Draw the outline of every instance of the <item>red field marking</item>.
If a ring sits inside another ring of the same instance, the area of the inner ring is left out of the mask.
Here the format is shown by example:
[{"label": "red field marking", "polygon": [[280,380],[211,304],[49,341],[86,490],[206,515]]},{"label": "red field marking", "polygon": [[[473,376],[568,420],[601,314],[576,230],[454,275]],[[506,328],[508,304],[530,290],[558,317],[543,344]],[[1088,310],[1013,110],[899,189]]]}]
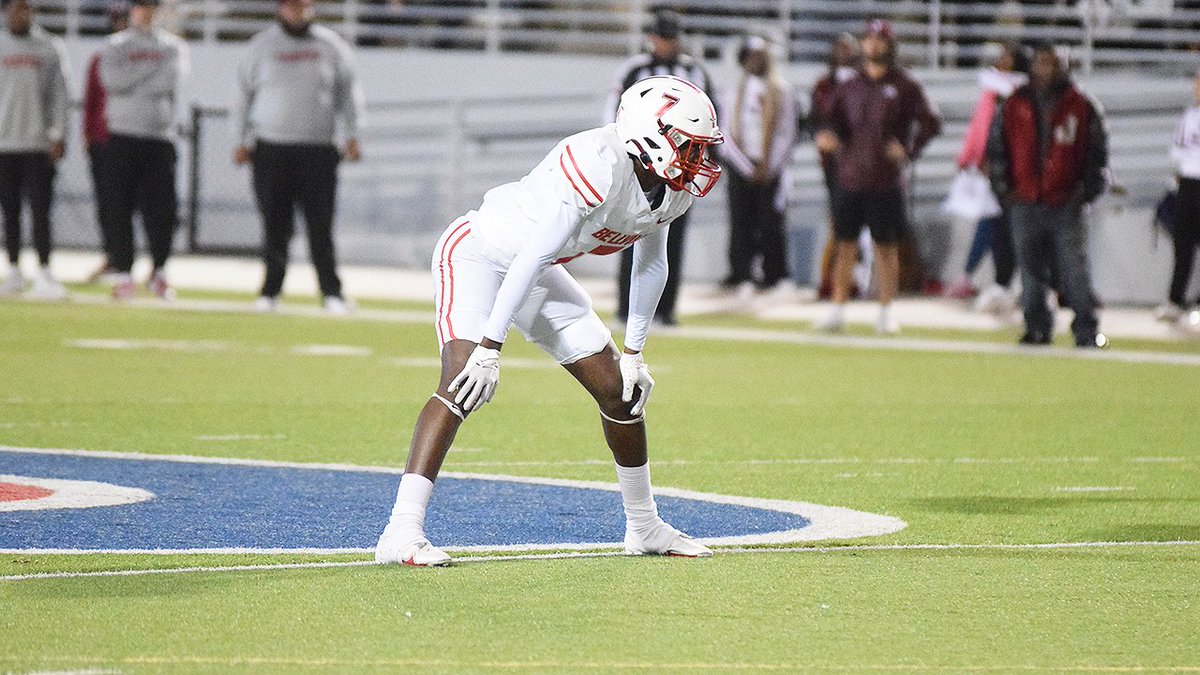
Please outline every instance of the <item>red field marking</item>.
[{"label": "red field marking", "polygon": [[4,482],[0,482],[0,502],[10,502],[23,501],[43,498],[54,494],[54,491],[40,487]]}]

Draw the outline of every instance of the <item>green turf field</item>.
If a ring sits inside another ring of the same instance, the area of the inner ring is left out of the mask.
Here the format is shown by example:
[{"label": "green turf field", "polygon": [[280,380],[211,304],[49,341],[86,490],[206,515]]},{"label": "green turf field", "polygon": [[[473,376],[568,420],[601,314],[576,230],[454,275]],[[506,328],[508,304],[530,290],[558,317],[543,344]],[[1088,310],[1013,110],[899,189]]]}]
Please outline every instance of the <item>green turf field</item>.
[{"label": "green turf field", "polygon": [[[442,570],[357,566],[0,581],[0,672],[270,672],[687,671],[1200,672],[1200,367],[984,353],[947,353],[653,336],[646,356],[658,382],[649,410],[652,467],[656,486],[847,507],[904,519],[909,526],[896,534],[761,552],[724,552],[703,561],[611,556],[464,562]],[[0,312],[0,445],[389,466],[402,465],[412,423],[436,379],[431,325],[382,317],[352,320],[68,304],[1,303]],[[615,482],[591,403],[564,371],[533,366],[503,369],[499,397],[461,430],[446,470]],[[363,555],[4,555],[0,559],[0,577],[43,573],[363,561]],[[1200,355],[1200,344],[1139,342],[1119,347]],[[503,358],[550,362],[514,334]],[[780,330],[779,326],[714,317],[696,322],[716,328]],[[302,355],[309,345],[340,345],[345,355]],[[1011,341],[1012,336],[933,335],[939,339]],[[96,339],[129,341],[140,349],[94,348]],[[403,318],[426,307],[379,305]]]}]

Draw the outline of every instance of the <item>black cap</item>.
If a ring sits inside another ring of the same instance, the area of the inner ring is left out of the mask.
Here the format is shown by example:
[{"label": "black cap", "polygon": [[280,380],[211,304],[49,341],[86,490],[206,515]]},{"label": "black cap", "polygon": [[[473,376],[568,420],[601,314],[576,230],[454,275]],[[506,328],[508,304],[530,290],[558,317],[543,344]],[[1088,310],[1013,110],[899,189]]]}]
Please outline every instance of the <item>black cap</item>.
[{"label": "black cap", "polygon": [[676,12],[666,9],[659,9],[654,14],[653,21],[648,32],[651,35],[655,35],[669,39],[677,39],[681,32],[680,17]]},{"label": "black cap", "polygon": [[130,4],[134,6],[154,6],[156,7],[160,5],[160,0],[131,0]]}]

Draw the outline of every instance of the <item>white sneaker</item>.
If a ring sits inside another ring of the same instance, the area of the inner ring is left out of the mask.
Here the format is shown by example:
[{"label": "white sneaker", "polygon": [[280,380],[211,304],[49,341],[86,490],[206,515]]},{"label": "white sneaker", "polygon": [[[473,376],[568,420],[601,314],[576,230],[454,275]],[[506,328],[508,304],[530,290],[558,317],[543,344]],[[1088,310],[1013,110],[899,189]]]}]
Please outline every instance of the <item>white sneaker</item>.
[{"label": "white sneaker", "polygon": [[176,297],[176,293],[162,272],[154,272],[146,283],[146,288],[157,297],[166,301],[173,301]]},{"label": "white sneaker", "polygon": [[843,305],[838,304],[834,304],[829,314],[822,320],[815,324],[815,329],[822,332],[831,333],[839,333],[843,330],[845,322],[845,309]]},{"label": "white sneaker", "polygon": [[1178,321],[1178,326],[1185,331],[1196,332],[1200,332],[1200,310],[1193,310],[1180,317]]},{"label": "white sneaker", "polygon": [[877,322],[876,330],[879,335],[889,336],[898,334],[900,331],[900,327],[897,321],[892,314],[890,310],[886,309],[881,309]]},{"label": "white sneaker", "polygon": [[341,297],[335,296],[324,296],[322,305],[325,312],[330,315],[339,316],[344,316],[350,314],[353,310],[352,305],[347,301]]},{"label": "white sneaker", "polygon": [[61,300],[67,298],[67,292],[64,286],[55,279],[48,268],[43,267],[34,279],[31,291],[31,295],[39,299],[50,300]]},{"label": "white sneaker", "polygon": [[979,294],[974,305],[973,310],[978,313],[1006,314],[1015,308],[1015,299],[1006,289],[994,284]]},{"label": "white sneaker", "polygon": [[738,301],[748,301],[754,298],[757,292],[757,290],[753,282],[749,281],[743,281],[736,287],[735,294]]},{"label": "white sneaker", "polygon": [[629,555],[651,555],[651,554],[693,558],[700,557],[708,557],[713,554],[710,549],[695,541],[692,537],[677,530],[659,518],[656,523],[646,531],[636,532],[627,528],[624,540],[625,553]]},{"label": "white sneaker", "polygon": [[1155,319],[1161,322],[1170,323],[1179,321],[1185,315],[1185,311],[1182,307],[1170,302],[1166,302],[1155,309]]},{"label": "white sneaker", "polygon": [[386,527],[376,546],[375,555],[376,562],[382,564],[398,564],[421,567],[437,567],[446,566],[451,563],[451,557],[443,551],[435,547],[425,538],[421,537],[414,540],[403,538],[400,533],[390,532]]},{"label": "white sneaker", "polygon": [[25,285],[25,281],[19,269],[16,265],[12,265],[9,270],[4,282],[0,287],[0,295],[7,296],[15,296],[20,294],[24,291]]},{"label": "white sneaker", "polygon": [[252,311],[256,313],[270,313],[275,311],[278,307],[278,298],[269,296],[260,296],[255,301],[252,307]]}]

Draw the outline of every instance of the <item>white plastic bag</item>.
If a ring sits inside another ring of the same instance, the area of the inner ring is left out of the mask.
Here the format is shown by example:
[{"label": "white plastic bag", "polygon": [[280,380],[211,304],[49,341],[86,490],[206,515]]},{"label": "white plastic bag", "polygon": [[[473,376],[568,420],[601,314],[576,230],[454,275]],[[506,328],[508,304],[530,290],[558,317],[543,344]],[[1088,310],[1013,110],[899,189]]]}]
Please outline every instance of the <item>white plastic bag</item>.
[{"label": "white plastic bag", "polygon": [[951,184],[948,195],[942,206],[944,212],[966,220],[974,221],[999,215],[1001,211],[1001,207],[991,189],[988,179],[977,169],[972,167],[958,172]]}]

